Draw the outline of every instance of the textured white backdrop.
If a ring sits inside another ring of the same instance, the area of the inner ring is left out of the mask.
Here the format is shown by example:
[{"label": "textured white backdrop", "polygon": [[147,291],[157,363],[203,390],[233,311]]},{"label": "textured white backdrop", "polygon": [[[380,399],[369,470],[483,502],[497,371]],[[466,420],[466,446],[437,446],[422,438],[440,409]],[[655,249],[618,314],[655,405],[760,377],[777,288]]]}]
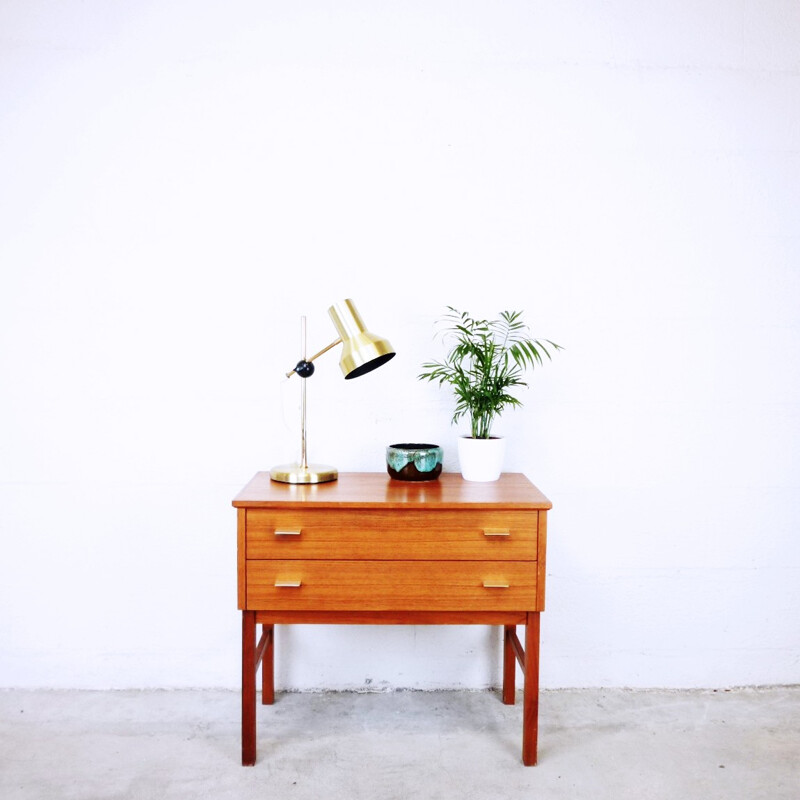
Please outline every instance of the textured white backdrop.
[{"label": "textured white backdrop", "polygon": [[[296,387],[281,376],[297,360],[299,315],[308,315],[310,349],[334,338],[326,307],[352,296],[369,325],[392,340],[398,358],[365,378],[344,383],[330,354],[309,385],[310,457],[349,470],[382,470],[384,445],[414,438],[442,443],[448,469],[457,470],[449,397],[415,378],[422,361],[438,354],[432,324],[448,303],[481,315],[522,308],[538,334],[567,348],[532,380],[523,409],[506,415],[497,431],[509,436],[508,469],[525,472],[555,503],[550,519],[548,609],[543,621],[542,680],[544,686],[709,686],[800,682],[800,329],[800,195],[800,10],[789,0],[526,2],[99,2],[20,0],[0,5],[0,563],[0,686],[236,686],[239,678],[233,497],[254,472],[296,457]],[[499,637],[482,629],[293,629],[279,632],[278,681],[281,688],[484,687],[499,681]]]}]

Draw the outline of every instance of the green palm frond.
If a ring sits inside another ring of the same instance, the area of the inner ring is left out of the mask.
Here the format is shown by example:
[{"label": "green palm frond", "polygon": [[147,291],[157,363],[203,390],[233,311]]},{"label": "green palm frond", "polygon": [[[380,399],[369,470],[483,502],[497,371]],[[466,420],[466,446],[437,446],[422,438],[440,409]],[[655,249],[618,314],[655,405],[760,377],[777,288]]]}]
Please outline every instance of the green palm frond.
[{"label": "green palm frond", "polygon": [[437,383],[440,387],[447,384],[452,388],[456,399],[452,422],[456,423],[465,415],[470,421],[471,435],[476,438],[489,438],[492,424],[506,407],[519,407],[523,403],[508,390],[528,385],[523,379],[526,372],[542,365],[545,358],[551,361],[553,353],[564,348],[550,340],[531,338],[520,311],[502,311],[495,320],[477,319],[448,305],[447,312],[439,319],[439,334],[448,350],[442,361],[431,361],[423,364],[418,379]]}]

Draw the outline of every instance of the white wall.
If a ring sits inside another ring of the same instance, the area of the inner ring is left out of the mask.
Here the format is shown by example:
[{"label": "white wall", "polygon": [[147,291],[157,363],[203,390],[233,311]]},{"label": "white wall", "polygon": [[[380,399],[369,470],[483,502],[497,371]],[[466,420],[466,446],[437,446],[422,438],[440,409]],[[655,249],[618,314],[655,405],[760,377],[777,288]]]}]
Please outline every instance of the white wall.
[{"label": "white wall", "polygon": [[[800,7],[790,0],[608,0],[593,2],[276,2],[8,0],[0,5],[0,531],[0,686],[236,686],[239,680],[233,496],[254,472],[296,457],[295,388],[280,377],[297,359],[299,315],[308,314],[310,348],[334,338],[325,309],[336,300],[353,296],[369,325],[392,339],[399,357],[365,379],[344,383],[330,355],[309,386],[310,457],[349,470],[383,470],[383,446],[407,438],[439,441],[456,470],[449,397],[414,378],[422,361],[437,354],[432,324],[448,303],[483,315],[523,308],[536,333],[567,348],[534,378],[523,409],[506,415],[498,431],[511,437],[508,470],[523,471],[551,498],[548,609],[543,621],[542,680],[546,686],[707,686],[800,682],[800,236]],[[500,680],[497,631],[455,628],[297,628],[281,630],[278,680],[281,687],[483,687]]]}]

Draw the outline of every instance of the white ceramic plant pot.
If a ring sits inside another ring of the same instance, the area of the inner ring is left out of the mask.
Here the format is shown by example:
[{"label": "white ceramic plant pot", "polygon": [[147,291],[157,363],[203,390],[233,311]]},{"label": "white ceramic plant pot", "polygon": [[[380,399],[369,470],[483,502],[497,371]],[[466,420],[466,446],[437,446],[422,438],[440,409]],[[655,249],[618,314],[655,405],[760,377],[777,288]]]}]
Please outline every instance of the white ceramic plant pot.
[{"label": "white ceramic plant pot", "polygon": [[498,480],[502,471],[505,452],[505,439],[501,437],[494,437],[487,439],[475,439],[470,437],[462,436],[458,438],[458,448],[459,462],[462,476],[466,481],[489,482]]}]

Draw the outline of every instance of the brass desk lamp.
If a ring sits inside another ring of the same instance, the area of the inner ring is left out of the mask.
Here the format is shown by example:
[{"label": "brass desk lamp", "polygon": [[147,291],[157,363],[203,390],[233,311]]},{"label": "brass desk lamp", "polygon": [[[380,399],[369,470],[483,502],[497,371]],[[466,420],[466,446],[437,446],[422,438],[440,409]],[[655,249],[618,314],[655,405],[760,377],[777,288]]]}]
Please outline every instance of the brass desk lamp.
[{"label": "brass desk lamp", "polygon": [[289,378],[295,373],[302,379],[301,384],[301,459],[299,463],[278,465],[270,470],[271,479],[279,482],[297,484],[313,484],[333,481],[338,478],[337,468],[327,465],[309,464],[307,460],[306,429],[306,379],[312,376],[315,370],[314,360],[338,344],[343,344],[340,366],[346,380],[366,374],[384,364],[396,355],[389,341],[368,331],[352,300],[347,299],[330,307],[328,313],[339,335],[336,340],[309,358],[306,358],[306,344],[305,317],[301,317],[301,338],[302,358],[287,374]]}]

